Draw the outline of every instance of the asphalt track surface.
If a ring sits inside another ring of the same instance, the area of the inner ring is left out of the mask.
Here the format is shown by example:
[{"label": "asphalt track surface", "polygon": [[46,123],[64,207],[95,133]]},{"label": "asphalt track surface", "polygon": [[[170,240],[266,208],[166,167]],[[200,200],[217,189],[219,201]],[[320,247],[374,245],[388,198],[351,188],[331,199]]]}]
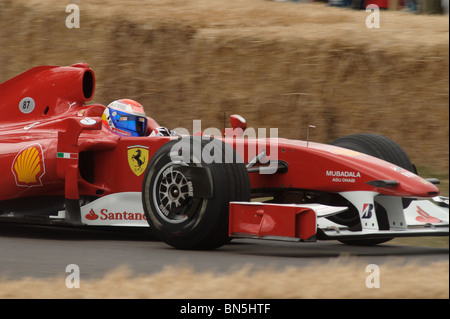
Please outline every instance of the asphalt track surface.
[{"label": "asphalt track surface", "polygon": [[27,277],[43,278],[59,276],[67,276],[66,267],[70,264],[78,264],[82,278],[100,278],[110,271],[124,265],[137,274],[151,274],[163,270],[165,266],[188,266],[197,271],[229,272],[247,265],[253,265],[255,269],[268,267],[282,270],[287,266],[302,267],[320,263],[326,263],[343,256],[348,256],[362,262],[381,264],[388,262],[408,263],[413,262],[426,265],[428,263],[438,261],[448,261],[449,255],[448,248],[415,247],[384,244],[371,247],[348,246],[335,241],[308,243],[295,243],[275,241],[242,239],[235,239],[228,245],[214,251],[180,251],[154,239],[147,231],[134,232],[126,231],[122,232],[98,230],[18,225],[6,223],[0,225],[0,277],[13,279]]}]

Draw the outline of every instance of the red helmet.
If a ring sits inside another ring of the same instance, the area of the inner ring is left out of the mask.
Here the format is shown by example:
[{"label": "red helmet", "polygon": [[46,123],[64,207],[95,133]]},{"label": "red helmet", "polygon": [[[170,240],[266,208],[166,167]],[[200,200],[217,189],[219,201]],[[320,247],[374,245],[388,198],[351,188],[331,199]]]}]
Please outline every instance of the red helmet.
[{"label": "red helmet", "polygon": [[145,136],[147,128],[147,118],[143,106],[139,103],[133,100],[127,99],[121,99],[111,102],[105,109],[102,118],[103,123],[118,135],[127,136]]}]

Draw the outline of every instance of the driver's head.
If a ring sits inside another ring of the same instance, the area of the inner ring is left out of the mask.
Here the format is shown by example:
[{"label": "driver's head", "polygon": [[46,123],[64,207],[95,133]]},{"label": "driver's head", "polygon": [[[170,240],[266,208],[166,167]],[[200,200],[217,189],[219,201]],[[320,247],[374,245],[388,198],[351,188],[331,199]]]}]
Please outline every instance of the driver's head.
[{"label": "driver's head", "polygon": [[147,128],[147,118],[143,106],[134,100],[126,99],[121,99],[112,102],[106,107],[102,116],[102,122],[114,132],[119,135],[126,136],[145,136]]}]

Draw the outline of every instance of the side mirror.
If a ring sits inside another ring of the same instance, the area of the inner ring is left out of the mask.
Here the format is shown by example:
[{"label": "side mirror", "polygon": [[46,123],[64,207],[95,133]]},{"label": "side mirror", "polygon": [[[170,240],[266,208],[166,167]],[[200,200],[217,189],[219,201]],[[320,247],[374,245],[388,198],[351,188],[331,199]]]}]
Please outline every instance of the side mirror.
[{"label": "side mirror", "polygon": [[245,119],[241,116],[236,114],[230,116],[231,125],[233,129],[240,128],[244,131],[247,127],[247,123]]},{"label": "side mirror", "polygon": [[236,114],[230,116],[230,120],[232,128],[224,128],[223,132],[223,136],[226,137],[239,137],[243,136],[243,132],[245,131],[247,127],[247,123],[245,119],[241,116]]}]

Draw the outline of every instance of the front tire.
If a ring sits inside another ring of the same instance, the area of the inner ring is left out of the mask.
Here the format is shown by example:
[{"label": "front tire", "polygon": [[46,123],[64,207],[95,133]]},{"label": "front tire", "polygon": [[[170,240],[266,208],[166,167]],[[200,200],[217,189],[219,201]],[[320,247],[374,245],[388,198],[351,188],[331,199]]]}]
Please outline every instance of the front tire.
[{"label": "front tire", "polygon": [[[418,172],[403,149],[398,144],[386,137],[374,134],[354,134],[337,139],[329,144],[356,151],[382,159],[414,173]],[[359,214],[356,208],[351,207],[348,212],[331,217],[330,220],[354,228],[360,224],[360,219]],[[386,242],[393,238],[378,238],[376,239],[352,240],[339,240],[347,245],[370,246]],[[378,222],[381,227],[389,227],[389,223],[387,217],[387,212],[380,206],[376,209]],[[410,199],[403,199],[404,207],[409,206]]]},{"label": "front tire", "polygon": [[382,159],[417,174],[415,166],[411,162],[408,156],[402,148],[398,144],[386,137],[375,134],[355,134],[336,139],[329,144],[356,151]]},{"label": "front tire", "polygon": [[[191,137],[169,142],[161,147],[155,154],[150,162],[144,177],[142,196],[144,210],[151,229],[158,238],[173,247],[180,249],[192,249],[201,250],[218,248],[229,241],[228,233],[229,201],[250,201],[250,183],[247,171],[244,165],[233,148],[219,140]],[[204,154],[214,156],[215,162],[205,158]],[[181,152],[188,152],[188,156],[181,156]]]}]

